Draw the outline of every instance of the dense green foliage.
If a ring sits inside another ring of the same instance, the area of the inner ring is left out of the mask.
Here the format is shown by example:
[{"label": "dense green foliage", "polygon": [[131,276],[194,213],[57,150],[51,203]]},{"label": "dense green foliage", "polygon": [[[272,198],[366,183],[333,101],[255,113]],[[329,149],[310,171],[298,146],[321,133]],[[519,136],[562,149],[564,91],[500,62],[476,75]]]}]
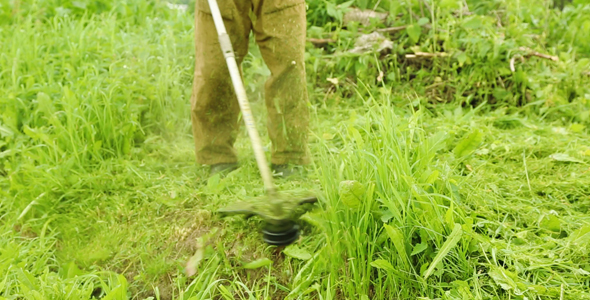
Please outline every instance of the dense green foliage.
[{"label": "dense green foliage", "polygon": [[[307,50],[309,89],[312,96],[314,165],[309,177],[279,182],[281,189],[322,189],[321,205],[303,217],[304,235],[298,244],[280,252],[262,244],[255,230],[258,220],[218,219],[211,213],[229,202],[262,194],[263,190],[244,134],[237,143],[243,167],[226,178],[206,180],[206,169],[194,165],[189,115],[193,62],[193,1],[185,1],[187,11],[170,9],[165,1],[48,0],[0,2],[0,278],[0,299],[145,299],[235,299],[589,299],[590,188],[590,1],[574,0],[560,11],[551,1],[507,0],[308,1],[309,37],[334,40],[319,48],[310,43]],[[268,72],[254,45],[244,64],[246,82],[262,129],[264,117],[260,91]],[[349,53],[359,35],[381,29],[408,25],[386,37],[394,42],[389,52]],[[386,22],[344,23],[344,16],[353,7],[389,12]],[[415,59],[408,55],[421,52],[446,54],[440,57]],[[184,264],[192,256],[196,275],[185,275]]]}]

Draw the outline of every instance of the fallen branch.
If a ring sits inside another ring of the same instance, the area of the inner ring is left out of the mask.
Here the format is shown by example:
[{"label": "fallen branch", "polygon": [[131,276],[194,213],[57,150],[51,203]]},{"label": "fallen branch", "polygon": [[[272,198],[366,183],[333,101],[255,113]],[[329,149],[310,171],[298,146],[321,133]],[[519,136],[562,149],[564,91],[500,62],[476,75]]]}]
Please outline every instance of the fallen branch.
[{"label": "fallen branch", "polygon": [[474,14],[474,13],[467,10],[457,10],[452,12],[453,16],[455,17],[470,16]]},{"label": "fallen branch", "polygon": [[[410,25],[402,25],[402,26],[383,28],[378,29],[375,31],[382,33],[394,34],[395,33],[406,30],[406,28]],[[425,24],[421,26],[428,29],[430,29],[433,27],[428,23]]]},{"label": "fallen branch", "polygon": [[330,39],[324,39],[312,38],[308,38],[307,41],[311,43],[315,46],[318,47],[322,47],[332,43],[336,43],[336,40]]},{"label": "fallen branch", "polygon": [[408,26],[409,25],[405,25],[401,26],[393,27],[377,29],[377,31],[383,33],[387,33],[391,34],[399,32],[405,30]]},{"label": "fallen branch", "polygon": [[519,55],[513,56],[510,61],[510,70],[515,73],[515,65],[514,65],[516,58],[519,58],[522,63],[524,63],[524,58],[527,57],[535,56],[541,58],[553,61],[559,61],[559,57],[540,53],[533,50],[527,47],[519,47],[519,50],[525,52],[529,52],[523,56]]},{"label": "fallen branch", "polygon": [[413,54],[407,54],[404,56],[408,59],[428,58],[442,57],[446,57],[450,55],[449,54],[444,52],[431,53],[423,52],[416,52]]},{"label": "fallen branch", "polygon": [[525,47],[520,47],[519,50],[527,52],[529,52],[526,56],[534,56],[550,60],[555,61],[559,61],[559,58],[556,56],[549,55],[540,53],[533,50],[529,48]]}]

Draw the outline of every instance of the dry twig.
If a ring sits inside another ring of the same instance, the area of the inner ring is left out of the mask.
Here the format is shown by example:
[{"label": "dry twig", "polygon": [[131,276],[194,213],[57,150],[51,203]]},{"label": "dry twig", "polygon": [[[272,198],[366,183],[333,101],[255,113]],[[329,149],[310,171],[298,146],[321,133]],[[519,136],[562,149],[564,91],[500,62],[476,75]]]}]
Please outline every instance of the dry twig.
[{"label": "dry twig", "polygon": [[450,55],[449,54],[444,52],[431,53],[425,52],[416,52],[413,54],[407,54],[404,56],[408,59],[428,58],[442,57],[446,57]]},{"label": "dry twig", "polygon": [[311,43],[315,46],[318,47],[322,47],[327,45],[331,43],[336,43],[336,40],[330,39],[325,39],[311,38],[307,38],[307,41]]},{"label": "dry twig", "polygon": [[409,26],[407,25],[402,25],[402,26],[383,28],[377,29],[377,31],[383,33],[387,33],[391,34],[399,32],[404,30]]},{"label": "dry twig", "polygon": [[540,53],[533,50],[529,48],[525,47],[520,47],[519,50],[523,51],[528,52],[528,54],[524,56],[535,56],[546,59],[554,61],[559,61],[559,58],[556,56],[549,55]]},{"label": "dry twig", "polygon": [[[377,29],[376,31],[382,33],[386,33],[393,34],[404,30],[410,25],[404,25],[400,26],[384,28]],[[433,27],[428,23],[421,25],[425,28],[430,29]]]},{"label": "dry twig", "polygon": [[515,65],[514,65],[516,58],[520,58],[521,62],[524,62],[524,58],[527,57],[535,56],[541,58],[553,61],[559,61],[559,57],[541,53],[540,53],[531,49],[527,47],[519,47],[519,51],[528,52],[524,55],[522,57],[521,55],[517,55],[511,58],[510,63],[510,70],[515,73]]}]

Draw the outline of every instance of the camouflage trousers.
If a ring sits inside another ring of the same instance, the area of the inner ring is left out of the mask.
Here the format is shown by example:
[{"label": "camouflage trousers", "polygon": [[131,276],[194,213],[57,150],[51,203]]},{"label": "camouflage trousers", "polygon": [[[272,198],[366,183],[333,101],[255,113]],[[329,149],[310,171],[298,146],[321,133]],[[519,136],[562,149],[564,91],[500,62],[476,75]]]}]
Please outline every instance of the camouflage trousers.
[{"label": "camouflage trousers", "polygon": [[[239,65],[248,52],[249,36],[252,31],[263,58],[271,73],[265,85],[265,102],[268,115],[267,128],[272,143],[271,162],[275,164],[309,164],[309,153],[307,144],[309,116],[304,57],[305,52],[306,16],[304,0],[218,0],[219,7]],[[243,121],[239,119],[240,111],[226,63],[221,51],[215,26],[206,0],[197,0],[195,15],[195,35],[196,49],[194,81],[191,102],[191,117],[197,160],[201,164],[233,163],[237,161],[234,145],[240,126]]]}]

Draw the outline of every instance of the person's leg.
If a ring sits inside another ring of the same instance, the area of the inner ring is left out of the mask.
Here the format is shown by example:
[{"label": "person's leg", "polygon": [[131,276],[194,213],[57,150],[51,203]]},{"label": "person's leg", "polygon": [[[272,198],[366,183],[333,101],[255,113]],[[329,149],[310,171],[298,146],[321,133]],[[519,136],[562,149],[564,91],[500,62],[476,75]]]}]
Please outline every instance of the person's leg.
[{"label": "person's leg", "polygon": [[[231,81],[228,69],[219,44],[218,35],[206,0],[197,0],[195,15],[195,70],[193,88],[191,100],[191,113],[192,127],[196,151],[197,163],[212,165],[238,162],[233,146],[236,139],[239,127],[239,107]],[[243,11],[252,2],[243,0],[223,0],[218,1],[227,31],[231,39],[238,63],[239,65],[247,53],[249,36],[251,25],[248,13]]]},{"label": "person's leg", "polygon": [[265,98],[268,115],[267,127],[273,145],[271,161],[273,165],[295,164],[302,165],[309,163],[309,153],[307,144],[309,121],[308,100],[304,60],[305,50],[306,20],[305,3],[301,0],[259,0],[254,2],[254,9],[257,19],[253,27],[260,50],[264,60],[272,73],[265,86]]}]

